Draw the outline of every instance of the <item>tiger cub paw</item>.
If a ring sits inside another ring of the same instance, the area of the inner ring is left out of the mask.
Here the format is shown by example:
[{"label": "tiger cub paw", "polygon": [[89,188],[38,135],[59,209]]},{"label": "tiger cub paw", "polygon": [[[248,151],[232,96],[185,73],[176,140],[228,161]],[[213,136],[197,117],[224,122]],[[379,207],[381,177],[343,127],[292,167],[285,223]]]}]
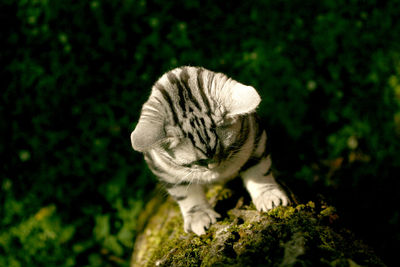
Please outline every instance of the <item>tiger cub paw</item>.
[{"label": "tiger cub paw", "polygon": [[201,235],[205,234],[205,231],[209,228],[211,224],[215,223],[217,219],[221,217],[219,214],[212,209],[208,207],[204,208],[206,207],[201,208],[201,207],[194,206],[193,208],[188,211],[184,217],[184,228],[185,232],[189,233],[192,232],[196,234],[197,235]]},{"label": "tiger cub paw", "polygon": [[268,211],[275,207],[280,206],[287,206],[290,202],[285,192],[283,191],[279,188],[273,188],[262,192],[259,196],[253,199],[253,203],[255,204],[257,210],[260,211]]}]

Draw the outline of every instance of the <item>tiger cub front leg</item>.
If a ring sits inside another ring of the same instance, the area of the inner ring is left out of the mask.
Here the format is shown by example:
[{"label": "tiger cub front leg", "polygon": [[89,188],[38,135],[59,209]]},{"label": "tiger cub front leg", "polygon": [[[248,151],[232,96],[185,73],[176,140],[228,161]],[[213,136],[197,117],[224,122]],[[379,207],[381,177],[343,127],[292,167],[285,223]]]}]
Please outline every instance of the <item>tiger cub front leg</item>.
[{"label": "tiger cub front leg", "polygon": [[220,217],[220,215],[212,209],[205,196],[204,189],[202,185],[196,184],[192,184],[188,185],[177,185],[171,188],[166,189],[172,197],[177,201],[181,211],[183,217],[184,223],[184,229],[186,233],[193,232],[198,235],[202,235],[205,234],[205,230],[209,228],[211,224],[215,223],[216,219]]},{"label": "tiger cub front leg", "polygon": [[289,200],[286,194],[280,187],[275,180],[271,171],[271,161],[270,156],[266,156],[261,159],[258,163],[251,167],[241,173],[242,178],[247,189],[257,210],[262,211],[267,211],[271,209],[280,205],[285,206],[289,205]]}]

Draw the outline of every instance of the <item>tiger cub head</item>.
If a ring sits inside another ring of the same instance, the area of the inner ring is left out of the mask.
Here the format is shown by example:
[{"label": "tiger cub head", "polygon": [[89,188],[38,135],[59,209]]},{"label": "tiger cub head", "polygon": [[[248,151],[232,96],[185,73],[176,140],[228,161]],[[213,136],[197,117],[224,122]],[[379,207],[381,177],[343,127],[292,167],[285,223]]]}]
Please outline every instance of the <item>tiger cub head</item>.
[{"label": "tiger cub head", "polygon": [[160,151],[168,157],[177,165],[188,167],[213,168],[239,151],[249,126],[244,118],[248,114],[254,112],[262,99],[253,87],[244,85],[232,79],[221,73],[216,73],[200,67],[189,67],[185,66],[171,70],[163,75],[152,87],[151,95],[143,106],[139,120],[131,136],[132,147],[137,151],[144,152],[154,149]]}]

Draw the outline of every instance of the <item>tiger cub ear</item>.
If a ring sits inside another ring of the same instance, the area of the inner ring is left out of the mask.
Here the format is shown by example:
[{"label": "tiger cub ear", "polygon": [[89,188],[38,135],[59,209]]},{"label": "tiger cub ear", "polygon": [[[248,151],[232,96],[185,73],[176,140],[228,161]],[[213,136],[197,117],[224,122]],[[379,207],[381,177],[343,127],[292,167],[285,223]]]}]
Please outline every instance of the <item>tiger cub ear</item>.
[{"label": "tiger cub ear", "polygon": [[131,134],[131,143],[134,150],[141,152],[147,151],[149,149],[155,144],[161,140],[165,138],[165,134],[163,124],[162,122],[150,122],[139,119],[137,126]]},{"label": "tiger cub ear", "polygon": [[251,86],[247,86],[240,83],[236,83],[233,87],[230,88],[230,97],[225,105],[229,117],[233,117],[233,116],[246,114],[254,112],[260,103],[261,99],[259,95],[255,89]]}]

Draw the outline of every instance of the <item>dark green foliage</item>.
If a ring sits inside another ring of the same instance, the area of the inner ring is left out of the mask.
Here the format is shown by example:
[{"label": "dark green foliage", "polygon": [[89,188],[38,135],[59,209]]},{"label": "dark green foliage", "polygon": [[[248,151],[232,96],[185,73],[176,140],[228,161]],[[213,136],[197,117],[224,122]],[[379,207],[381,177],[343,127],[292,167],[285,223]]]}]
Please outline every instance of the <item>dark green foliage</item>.
[{"label": "dark green foliage", "polygon": [[131,150],[129,136],[153,82],[164,72],[180,64],[200,65],[226,74],[259,90],[263,100],[259,110],[269,130],[275,163],[288,185],[298,189],[305,198],[311,198],[315,192],[322,192],[337,206],[344,222],[376,249],[387,262],[394,258],[400,239],[399,204],[400,141],[400,25],[398,21],[399,1],[243,1],[238,4],[228,1],[106,1],[2,0],[0,4],[0,54],[2,87],[0,97],[0,146],[2,169],[0,180],[0,266],[87,266],[126,266],[132,247],[138,215],[154,182],[139,154]]}]

